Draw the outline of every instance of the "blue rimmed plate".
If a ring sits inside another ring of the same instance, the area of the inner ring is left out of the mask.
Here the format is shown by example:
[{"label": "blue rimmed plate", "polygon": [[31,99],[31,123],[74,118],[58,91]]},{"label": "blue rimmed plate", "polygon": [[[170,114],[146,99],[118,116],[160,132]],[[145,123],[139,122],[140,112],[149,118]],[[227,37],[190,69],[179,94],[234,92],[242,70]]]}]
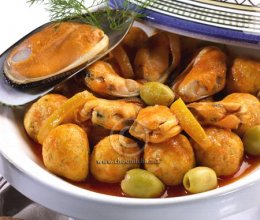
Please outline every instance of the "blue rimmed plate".
[{"label": "blue rimmed plate", "polygon": [[[145,20],[163,29],[192,37],[219,42],[246,46],[255,48],[260,46],[260,0],[152,0],[145,8],[146,15]],[[128,0],[131,4],[139,6],[148,1],[146,0]],[[123,0],[115,0],[111,2],[113,8],[114,7],[122,5]]]}]

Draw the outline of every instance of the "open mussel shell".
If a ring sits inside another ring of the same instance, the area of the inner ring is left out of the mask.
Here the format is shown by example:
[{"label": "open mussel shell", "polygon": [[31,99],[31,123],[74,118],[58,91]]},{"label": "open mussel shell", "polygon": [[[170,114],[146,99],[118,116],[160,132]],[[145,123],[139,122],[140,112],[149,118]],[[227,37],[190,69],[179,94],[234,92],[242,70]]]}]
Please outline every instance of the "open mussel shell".
[{"label": "open mussel shell", "polygon": [[[36,33],[48,26],[54,24],[51,22],[47,23],[31,32],[16,43],[0,55],[0,104],[4,105],[13,106],[21,106],[30,102],[52,91],[56,87],[67,80],[79,73],[87,67],[96,61],[102,58],[117,46],[128,32],[132,25],[134,20],[132,16],[130,16],[125,19],[120,31],[111,28],[111,27],[105,12],[99,11],[100,18],[102,21],[102,25],[100,29],[108,36],[109,40],[109,44],[108,48],[101,52],[100,54],[96,55],[91,59],[77,66],[70,69],[65,70],[62,74],[58,74],[55,76],[47,77],[38,81],[26,81],[25,83],[15,80],[9,76],[10,72],[8,72],[8,66],[5,67],[7,58],[12,52],[14,48],[19,47],[19,45],[35,33]],[[21,59],[29,53],[28,48],[22,53],[19,55],[22,57],[17,57]],[[70,53],[67,50],[66,53]],[[51,60],[51,57],[48,59]],[[6,71],[5,73],[4,68]]]},{"label": "open mussel shell", "polygon": [[159,32],[148,39],[144,44],[137,52],[134,62],[135,71],[138,79],[144,79],[148,81],[155,81],[165,83],[167,79],[180,62],[181,50],[180,37],[172,33],[164,32]]},{"label": "open mussel shell", "polygon": [[200,49],[186,68],[173,82],[172,90],[175,92],[176,96],[182,98],[186,102],[194,102],[213,95],[219,92],[224,88],[226,80],[226,73],[227,67],[226,60],[226,56],[222,50],[217,47],[209,46]]},{"label": "open mussel shell", "polygon": [[109,43],[109,39],[105,33],[100,29],[91,25],[81,23],[74,21],[66,21],[68,22],[51,23],[39,29],[28,36],[11,49],[7,56],[3,67],[6,78],[14,85],[25,87],[37,85],[43,83],[55,81],[69,75],[94,58],[108,48]]},{"label": "open mussel shell", "polygon": [[92,91],[104,97],[131,97],[138,96],[142,84],[132,79],[126,79],[120,76],[115,70],[112,65],[106,62],[102,61],[97,61],[86,69],[86,76],[84,80],[87,87]]}]

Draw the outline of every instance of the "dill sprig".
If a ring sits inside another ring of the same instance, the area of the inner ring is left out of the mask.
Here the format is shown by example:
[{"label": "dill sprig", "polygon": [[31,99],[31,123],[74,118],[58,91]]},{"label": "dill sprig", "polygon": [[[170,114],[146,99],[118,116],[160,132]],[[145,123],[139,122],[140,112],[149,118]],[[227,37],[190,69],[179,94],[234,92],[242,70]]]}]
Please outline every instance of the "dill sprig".
[{"label": "dill sprig", "polygon": [[[105,13],[109,23],[111,29],[118,30],[124,25],[124,21],[131,15],[135,18],[140,18],[144,16],[143,10],[142,9],[146,6],[150,4],[153,0],[147,0],[140,6],[134,6],[130,4],[129,0],[125,0],[118,6],[116,0],[97,0],[93,0],[92,5],[87,7],[85,4],[85,0],[26,0],[31,5],[38,3],[43,3],[50,15],[50,19],[53,21],[66,21],[76,19],[81,21],[81,22],[90,24],[99,27],[101,27],[102,20],[101,20],[98,12],[93,12],[92,7],[103,4],[102,10],[103,9],[101,13]],[[112,1],[116,9],[121,9],[119,10],[110,9],[109,5]],[[132,12],[135,11],[135,13]]]}]

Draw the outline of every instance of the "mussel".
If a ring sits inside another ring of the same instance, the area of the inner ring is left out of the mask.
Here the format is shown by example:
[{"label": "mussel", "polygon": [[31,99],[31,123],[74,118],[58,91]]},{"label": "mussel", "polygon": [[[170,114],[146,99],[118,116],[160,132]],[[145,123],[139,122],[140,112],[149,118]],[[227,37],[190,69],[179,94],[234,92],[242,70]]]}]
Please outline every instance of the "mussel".
[{"label": "mussel", "polygon": [[170,74],[175,68],[179,64],[181,55],[180,38],[176,35],[171,33],[165,32],[159,32],[148,39],[142,47],[138,50],[134,61],[134,65],[135,73],[138,79],[143,79],[149,81],[156,81],[164,83],[167,79]]},{"label": "mussel", "polygon": [[211,125],[216,126],[227,129],[232,129],[242,137],[247,129],[260,124],[260,103],[258,99],[254,96],[248,93],[232,93],[224,98],[223,100],[216,102],[202,102],[192,103],[188,105],[188,106],[197,119],[199,120],[201,124],[206,125]]},{"label": "mussel", "polygon": [[148,36],[146,32],[142,29],[139,27],[132,27],[126,36],[121,43],[124,48],[127,52],[128,55],[131,62],[133,62],[137,52],[138,48],[142,47],[144,43],[148,40]]},{"label": "mussel", "polygon": [[117,131],[119,131],[132,124],[142,107],[138,102],[127,100],[121,99],[123,100],[108,100],[99,98],[95,98],[97,99],[86,102],[83,108],[79,112],[76,119],[80,122],[85,122],[89,120],[95,125],[99,125],[106,129]]},{"label": "mussel", "polygon": [[206,47],[199,51],[199,52],[187,67],[175,80],[172,88],[176,95],[182,98],[186,102],[193,102],[212,95],[216,94],[224,88],[226,81],[226,72],[227,68],[226,63],[226,55],[219,48],[215,47]]},{"label": "mussel", "polygon": [[133,136],[139,139],[145,141],[143,142],[160,143],[166,141],[170,138],[179,134],[182,130],[178,123],[176,116],[172,113],[168,107],[160,105],[153,106],[149,106],[140,110],[134,122],[129,129],[129,133]]},{"label": "mussel", "polygon": [[91,90],[92,91],[100,95],[107,97],[107,96],[122,97],[132,97],[137,96],[139,95],[139,91],[142,84],[132,79],[126,79],[122,77],[117,74],[114,69],[109,63],[102,61],[97,61],[89,67],[87,68],[86,72],[85,83]]},{"label": "mussel", "polygon": [[11,50],[4,63],[4,72],[6,77],[15,85],[23,85],[36,83],[56,80],[61,78],[68,74],[71,70],[76,69],[83,64],[97,56],[100,53],[108,48],[109,42],[108,36],[100,29],[91,25],[72,21],[68,22],[52,23],[45,26],[25,39]]},{"label": "mussel", "polygon": [[115,66],[117,66],[119,70],[120,75],[125,78],[132,79],[135,77],[134,71],[131,63],[127,53],[122,45],[118,45],[114,50],[112,50],[110,54],[112,63],[112,65],[114,61]]},{"label": "mussel", "polygon": [[60,87],[62,83],[77,75],[82,77],[82,71],[92,64],[96,61],[101,59],[108,54],[122,41],[132,26],[135,18],[130,13],[124,17],[120,26],[120,30],[116,29],[111,26],[111,21],[109,18],[117,15],[119,11],[115,10],[109,11],[110,15],[108,18],[106,10],[97,10],[99,23],[101,27],[96,27],[85,23],[75,16],[71,20],[55,22],[49,22],[37,28],[22,38],[0,55],[0,105],[3,104],[10,106],[22,106],[50,92],[57,87]]},{"label": "mussel", "polygon": [[148,35],[141,28],[137,27],[132,27],[129,31],[128,33],[119,46],[112,51],[111,50],[110,56],[111,60],[115,65],[113,66],[117,66],[119,71],[118,70],[119,75],[125,78],[131,79],[135,79],[136,77],[135,71],[134,68],[134,60],[139,47],[143,47],[141,46],[147,41],[148,37]]}]

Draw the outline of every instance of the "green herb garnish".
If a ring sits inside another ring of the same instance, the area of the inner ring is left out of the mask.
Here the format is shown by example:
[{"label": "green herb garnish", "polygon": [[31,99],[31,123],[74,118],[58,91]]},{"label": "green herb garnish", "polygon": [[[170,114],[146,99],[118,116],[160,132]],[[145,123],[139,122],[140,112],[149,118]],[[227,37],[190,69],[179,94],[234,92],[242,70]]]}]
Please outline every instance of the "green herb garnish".
[{"label": "green herb garnish", "polygon": [[[145,16],[143,12],[143,8],[150,4],[153,0],[145,0],[141,6],[134,6],[130,4],[129,0],[124,0],[121,6],[120,10],[116,11],[108,6],[111,1],[113,1],[116,10],[120,8],[117,5],[115,0],[94,0],[93,1],[92,5],[88,7],[84,4],[86,0],[26,0],[31,5],[36,3],[40,3],[44,4],[47,10],[50,14],[50,19],[53,21],[65,21],[72,20],[76,18],[82,22],[96,26],[101,27],[102,18],[100,20],[100,13],[92,11],[93,7],[99,5],[103,4],[102,11],[103,17],[105,12],[107,18],[109,22],[110,28],[115,30],[119,30],[123,24],[125,20],[129,17],[129,13],[135,18],[140,18]],[[135,13],[132,12],[135,11]]]}]

